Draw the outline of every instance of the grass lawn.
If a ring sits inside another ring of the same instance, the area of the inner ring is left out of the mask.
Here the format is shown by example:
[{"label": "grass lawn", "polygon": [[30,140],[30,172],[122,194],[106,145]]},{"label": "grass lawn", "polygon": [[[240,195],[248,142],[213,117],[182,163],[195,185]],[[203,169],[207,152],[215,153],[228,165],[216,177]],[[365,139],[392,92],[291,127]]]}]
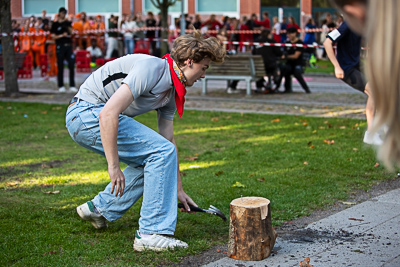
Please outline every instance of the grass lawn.
[{"label": "grass lawn", "polygon": [[[189,244],[189,248],[159,253],[151,252],[138,253],[133,251],[134,232],[138,227],[140,203],[135,204],[121,219],[110,224],[109,229],[97,231],[87,222],[81,221],[75,211],[75,207],[89,200],[107,185],[109,180],[105,158],[87,150],[74,143],[65,129],[64,118],[66,106],[41,104],[0,102],[0,254],[0,266],[158,266],[176,262],[184,256],[198,253],[214,245],[227,242],[229,224],[218,217],[202,213],[192,215],[179,213],[175,236]],[[395,178],[397,174],[388,172],[382,167],[376,165],[375,152],[361,142],[366,125],[365,120],[313,118],[294,116],[186,111],[184,117],[175,119],[175,136],[179,147],[182,177],[185,190],[201,207],[215,206],[229,216],[229,204],[233,199],[246,196],[260,196],[271,200],[273,222],[275,226],[347,198],[354,189],[366,189],[382,180]],[[156,113],[149,113],[136,118],[152,128],[156,128]]]},{"label": "grass lawn", "polygon": [[310,73],[319,74],[330,74],[334,76],[334,68],[332,64],[329,60],[318,60],[315,68],[307,67],[306,66],[305,73],[306,75]]}]

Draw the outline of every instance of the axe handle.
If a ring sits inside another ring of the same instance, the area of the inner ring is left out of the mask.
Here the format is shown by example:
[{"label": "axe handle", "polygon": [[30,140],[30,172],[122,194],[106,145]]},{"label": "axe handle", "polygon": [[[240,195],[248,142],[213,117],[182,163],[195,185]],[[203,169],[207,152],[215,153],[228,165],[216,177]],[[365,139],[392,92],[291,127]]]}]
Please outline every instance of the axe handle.
[{"label": "axe handle", "polygon": [[[189,207],[191,211],[200,212],[206,212],[204,209],[190,205],[189,206]],[[178,203],[178,208],[185,208],[183,204],[182,203]]]}]

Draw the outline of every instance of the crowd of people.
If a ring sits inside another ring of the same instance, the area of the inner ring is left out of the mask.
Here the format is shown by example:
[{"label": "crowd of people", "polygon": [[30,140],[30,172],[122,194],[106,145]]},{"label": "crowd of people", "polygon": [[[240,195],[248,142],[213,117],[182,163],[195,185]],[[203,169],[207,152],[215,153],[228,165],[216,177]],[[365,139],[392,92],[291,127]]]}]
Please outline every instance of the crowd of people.
[{"label": "crowd of people", "polygon": [[[33,66],[37,68],[40,64],[39,55],[47,54],[49,67],[48,76],[56,76],[63,60],[69,60],[70,65],[74,64],[73,53],[79,50],[86,50],[90,53],[92,62],[103,62],[128,54],[133,54],[137,46],[145,41],[148,53],[160,57],[161,53],[160,49],[161,35],[161,13],[156,16],[149,11],[144,18],[140,12],[134,15],[110,16],[107,23],[102,15],[89,16],[84,12],[68,15],[67,10],[63,9],[64,15],[57,14],[52,18],[48,17],[46,10],[42,10],[42,16],[33,16],[19,23],[15,20],[11,21],[13,32],[17,33],[14,38],[15,51],[24,52],[31,56]],[[186,14],[184,18],[186,30],[198,29],[204,37],[212,36],[223,42],[226,50],[231,54],[250,52],[262,54],[271,52],[267,49],[256,51],[258,47],[243,44],[246,42],[273,42],[280,43],[291,42],[288,38],[288,29],[296,29],[296,37],[295,42],[306,44],[322,43],[329,31],[341,24],[341,17],[337,23],[333,22],[332,15],[327,13],[320,25],[316,25],[311,17],[305,26],[306,33],[301,35],[299,26],[293,16],[285,17],[280,22],[278,17],[269,18],[269,13],[264,11],[260,20],[255,13],[248,17],[244,16],[240,19],[233,17],[223,16],[220,21],[213,13],[205,20],[198,14],[191,16]],[[276,57],[266,56],[275,63],[264,60],[267,65],[275,65],[276,67],[272,72],[270,67],[267,73],[274,73],[271,77],[275,82],[273,87],[270,79],[263,85],[260,80],[257,84],[257,91],[267,93],[276,92],[283,77],[293,75],[298,78],[305,91],[310,92],[299,72],[299,67],[291,67],[287,64],[281,65],[282,61],[291,62],[289,54],[294,51],[289,47],[281,49],[280,53],[274,53]],[[168,27],[168,40],[170,47],[173,42],[180,34],[181,18],[176,18]],[[301,54],[296,53],[297,61],[303,69],[309,59],[303,57],[315,58],[315,49],[297,49]],[[64,16],[63,20],[68,23],[66,33],[62,40],[56,40],[53,27],[60,20],[60,16]],[[58,47],[57,42],[72,48],[68,55],[61,59],[60,66],[57,62]],[[233,81],[227,91],[234,94],[237,81]],[[306,31],[314,28],[322,28],[321,34]],[[65,91],[61,75],[59,78],[59,85],[60,91]],[[291,92],[290,86],[287,84],[284,92]],[[69,70],[73,73],[73,65]],[[71,79],[70,84],[75,85]],[[100,61],[96,59],[105,59]],[[70,87],[75,90],[74,86]]]}]

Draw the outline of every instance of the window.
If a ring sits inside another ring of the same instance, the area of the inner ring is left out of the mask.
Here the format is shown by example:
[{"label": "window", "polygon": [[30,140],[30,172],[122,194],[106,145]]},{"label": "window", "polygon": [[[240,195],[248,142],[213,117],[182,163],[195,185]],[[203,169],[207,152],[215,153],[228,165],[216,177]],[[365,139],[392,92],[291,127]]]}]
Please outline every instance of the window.
[{"label": "window", "polygon": [[[152,0],[144,0],[144,11],[145,15],[148,11],[152,11],[155,14],[157,14],[161,11],[153,5],[151,1]],[[183,0],[177,0],[174,5],[169,7],[168,9],[168,13],[176,13],[174,12],[180,13],[181,11],[181,1]],[[184,0],[184,11],[186,14],[188,9],[187,4],[187,0]],[[159,0],[161,1],[163,0]]]},{"label": "window", "polygon": [[58,13],[59,8],[62,7],[66,7],[66,1],[64,0],[24,0],[23,3],[24,10],[23,11],[23,15],[25,16],[36,15],[40,15],[42,10],[44,9],[46,10],[48,14],[54,14]]},{"label": "window", "polygon": [[84,11],[84,12],[89,13],[119,13],[119,6],[120,0],[78,0],[77,3],[77,13]]},{"label": "window", "polygon": [[196,1],[197,9],[196,7],[197,12],[204,12],[208,13],[219,12],[238,12],[238,4],[239,4],[237,0],[198,0]]}]

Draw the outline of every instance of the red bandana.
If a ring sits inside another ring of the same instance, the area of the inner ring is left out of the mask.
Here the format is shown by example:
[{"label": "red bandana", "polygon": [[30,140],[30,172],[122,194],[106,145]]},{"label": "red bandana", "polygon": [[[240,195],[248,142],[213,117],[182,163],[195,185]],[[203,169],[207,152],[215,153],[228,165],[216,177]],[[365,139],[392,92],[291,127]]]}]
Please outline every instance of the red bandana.
[{"label": "red bandana", "polygon": [[182,117],[185,99],[186,90],[185,86],[181,83],[177,75],[174,70],[173,65],[173,60],[168,53],[161,58],[168,60],[167,61],[169,65],[172,78],[173,84],[175,88],[175,101],[177,110],[180,117]]}]

